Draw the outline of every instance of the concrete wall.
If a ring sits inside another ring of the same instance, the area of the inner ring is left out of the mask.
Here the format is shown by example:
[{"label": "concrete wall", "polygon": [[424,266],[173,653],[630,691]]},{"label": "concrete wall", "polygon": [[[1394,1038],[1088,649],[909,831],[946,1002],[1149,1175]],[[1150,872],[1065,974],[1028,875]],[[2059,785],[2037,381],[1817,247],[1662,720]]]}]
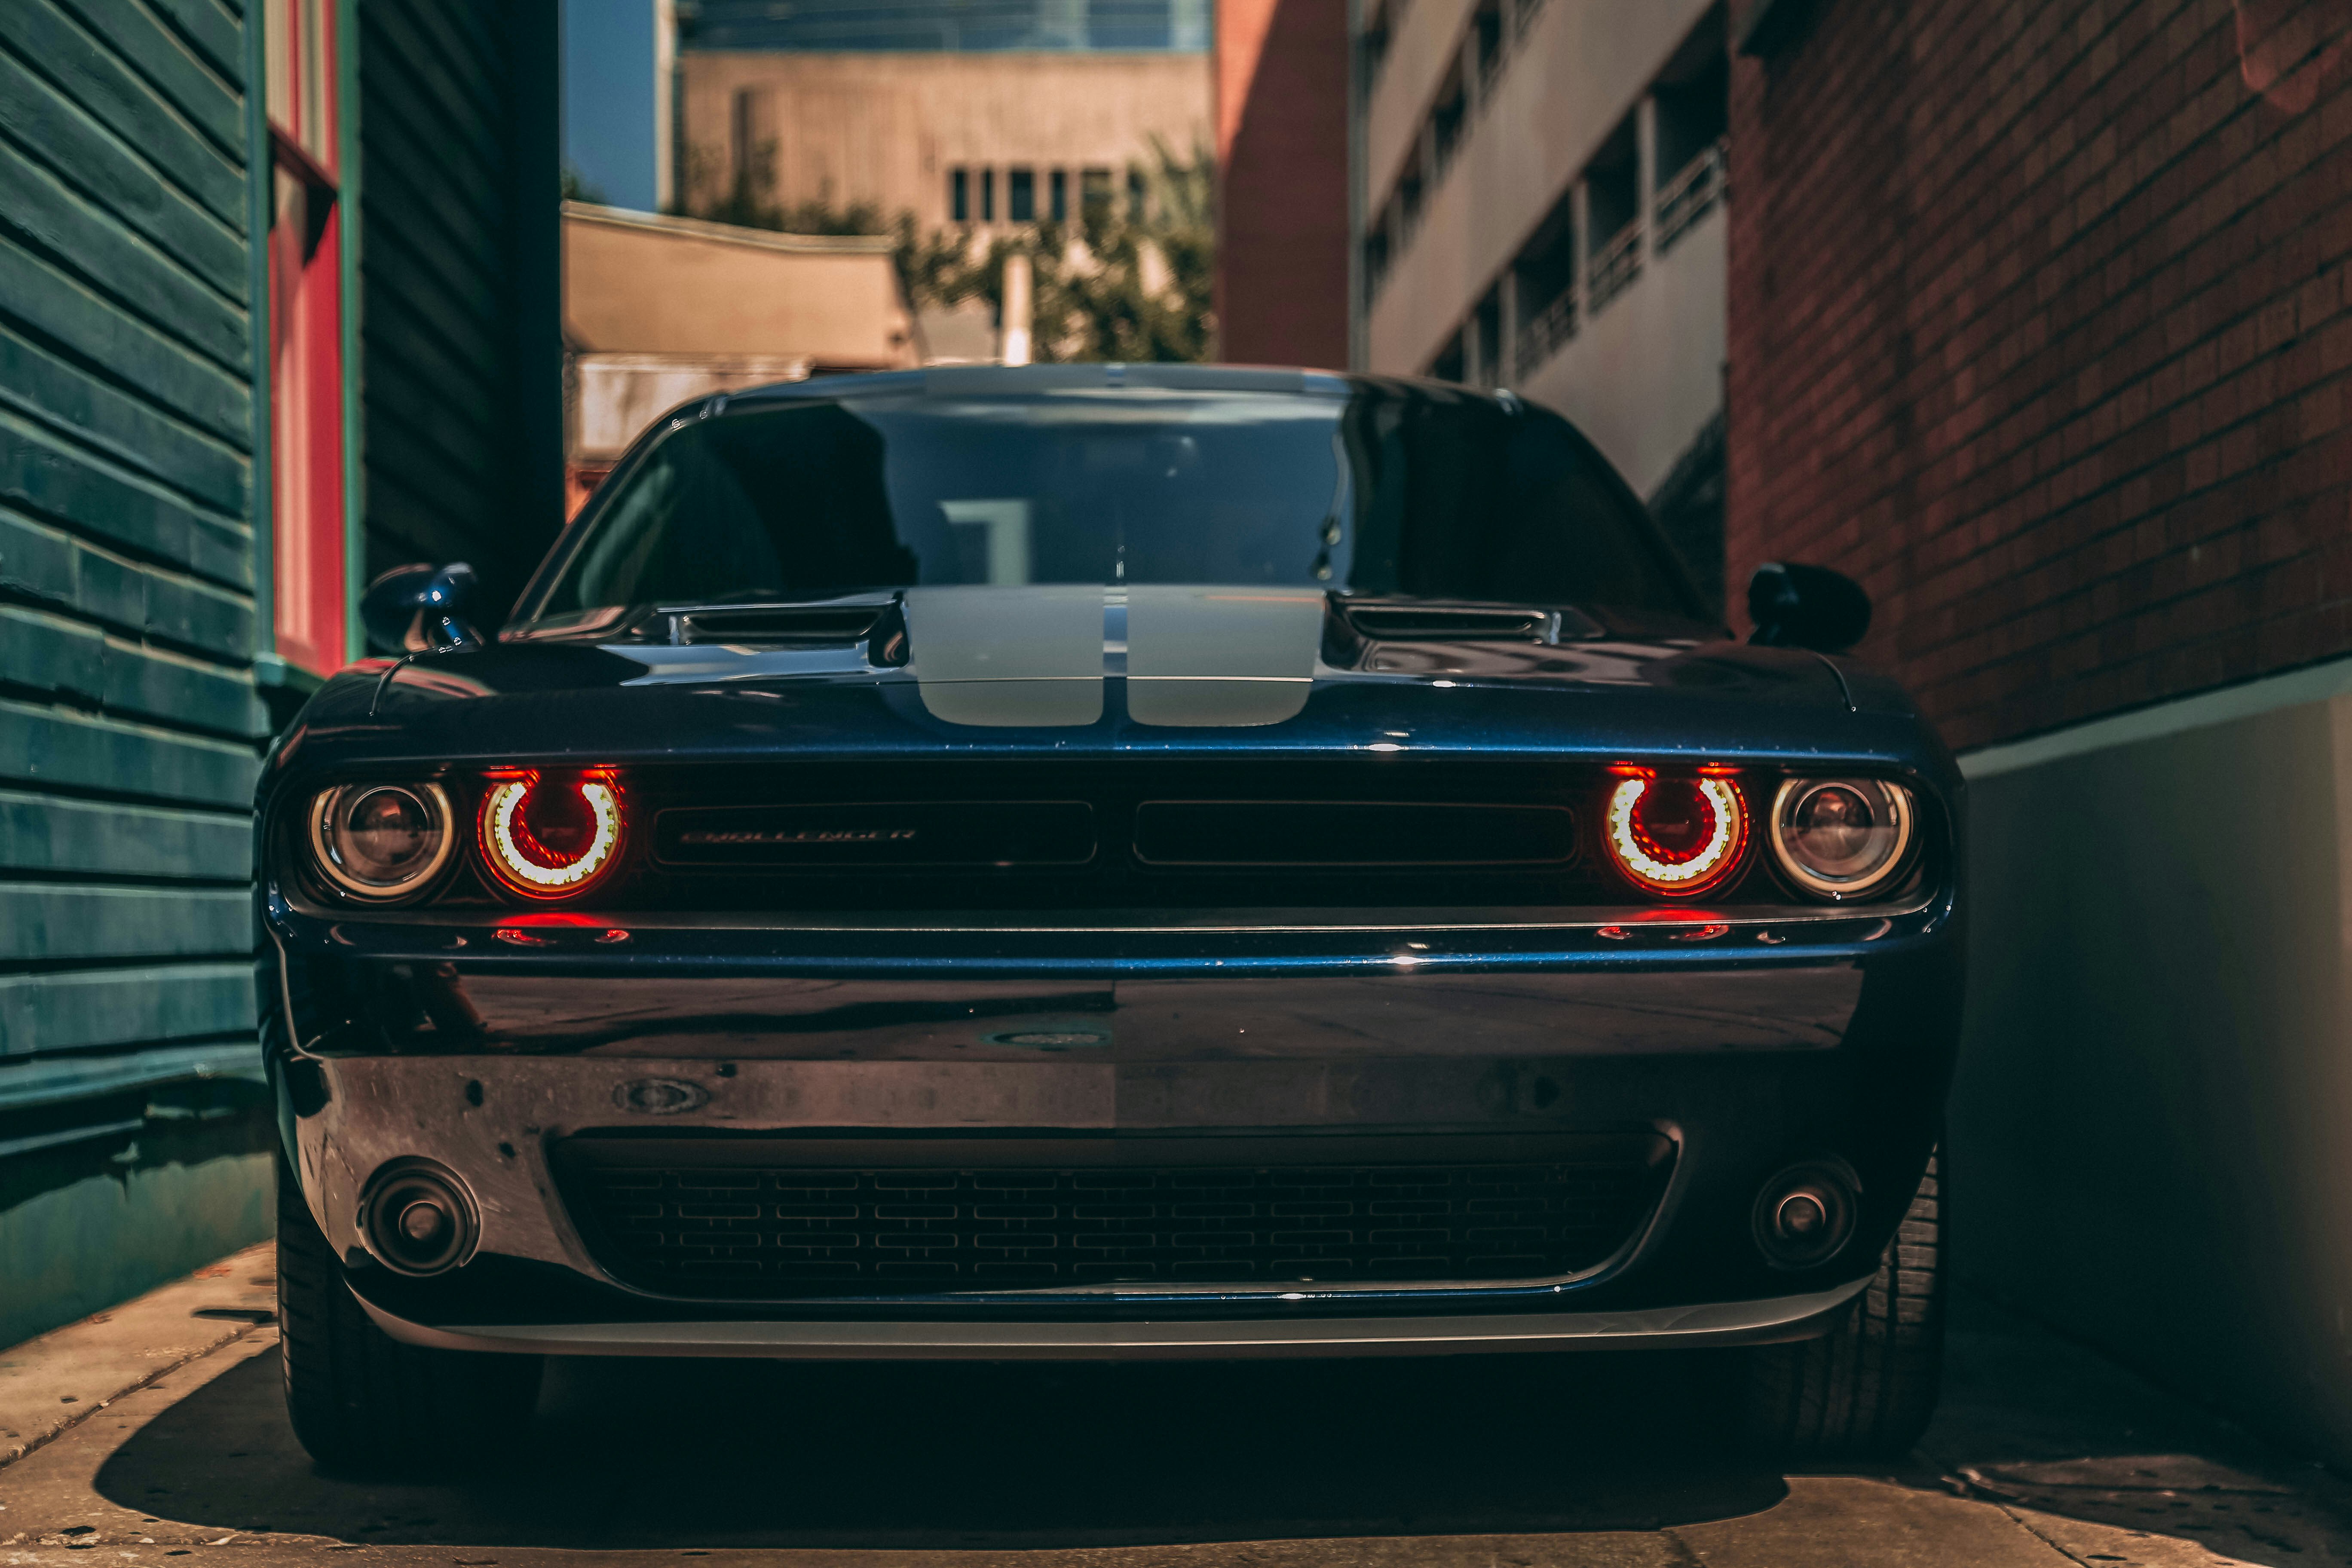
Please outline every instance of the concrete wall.
[{"label": "concrete wall", "polygon": [[1973,903],[1967,1037],[1950,1119],[1958,1262],[1963,1275],[2256,1426],[2347,1467],[2352,1459],[2352,662],[2337,662],[1968,757]]},{"label": "concrete wall", "polygon": [[1049,170],[1066,170],[1074,211],[1083,168],[1118,171],[1149,157],[1154,134],[1181,156],[1208,142],[1211,128],[1211,79],[1206,53],[803,53],[688,50],[681,55],[683,156],[703,180],[679,194],[690,211],[732,188],[740,143],[774,142],[774,202],[875,203],[887,218],[908,210],[928,229],[949,223],[948,173],[952,167],[995,170],[998,222],[1006,219],[1005,170],[1017,165],[1035,170],[1042,215]]},{"label": "concrete wall", "polygon": [[1719,205],[1683,233],[1671,248],[1644,261],[1643,276],[1582,324],[1577,336],[1532,370],[1523,369],[1515,381],[1518,391],[1567,415],[1608,455],[1640,494],[1649,496],[1722,408],[1726,333],[1727,223]]},{"label": "concrete wall", "polygon": [[911,320],[905,307],[886,237],[793,236],[569,204],[563,216],[564,318],[568,336],[577,349],[610,353],[783,356],[807,359],[817,369],[911,367],[916,363]]},{"label": "concrete wall", "polygon": [[[1544,5],[1479,107],[1450,168],[1432,192],[1417,232],[1398,256],[1367,316],[1368,366],[1383,372],[1421,370],[1508,265],[1703,16],[1710,0],[1609,0]],[[1363,214],[1368,220],[1387,201],[1408,158],[1418,156],[1417,137],[1441,79],[1459,48],[1470,7],[1460,0],[1417,0],[1406,11],[1381,77],[1364,109]]]}]

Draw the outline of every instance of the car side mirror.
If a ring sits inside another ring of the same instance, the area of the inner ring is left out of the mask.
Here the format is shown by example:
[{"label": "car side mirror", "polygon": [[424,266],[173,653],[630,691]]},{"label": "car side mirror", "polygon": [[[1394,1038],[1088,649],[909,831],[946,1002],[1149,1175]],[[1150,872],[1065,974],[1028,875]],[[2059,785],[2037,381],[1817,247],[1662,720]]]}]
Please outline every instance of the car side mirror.
[{"label": "car side mirror", "polygon": [[478,583],[471,565],[460,563],[439,568],[419,563],[394,568],[374,578],[362,596],[360,614],[370,641],[385,651],[396,653],[478,647],[484,640],[467,617]]},{"label": "car side mirror", "polygon": [[1762,646],[1801,647],[1822,653],[1844,652],[1861,640],[1869,628],[1873,608],[1866,594],[1854,581],[1829,568],[1791,563],[1759,565],[1750,579],[1747,606],[1756,627],[1748,641]]}]

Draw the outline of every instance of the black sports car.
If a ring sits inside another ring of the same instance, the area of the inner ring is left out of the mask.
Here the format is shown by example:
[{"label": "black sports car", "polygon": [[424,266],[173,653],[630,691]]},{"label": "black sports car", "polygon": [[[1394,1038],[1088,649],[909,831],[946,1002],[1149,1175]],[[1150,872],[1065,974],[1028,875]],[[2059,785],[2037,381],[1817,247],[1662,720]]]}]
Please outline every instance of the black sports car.
[{"label": "black sports car", "polygon": [[1728,641],[1627,486],[1565,420],[1502,394],[1334,374],[1097,365],[854,376],[709,397],[659,422],[572,523],[495,638],[467,624],[466,569],[408,568],[378,580],[364,610],[393,657],[356,664],[320,690],[274,749],[258,795],[268,1039],[284,1136],[280,1268],[289,1397],[299,1436],[322,1458],[376,1463],[502,1436],[531,1397],[543,1354],[1040,1359],[1725,1346],[1753,1430],[1821,1450],[1908,1446],[1932,1405],[1940,1337],[1936,1149],[1960,1002],[1958,773],[1903,692],[1841,658],[1869,616],[1853,584],[1817,568],[1767,566],[1749,590],[1758,637]]}]

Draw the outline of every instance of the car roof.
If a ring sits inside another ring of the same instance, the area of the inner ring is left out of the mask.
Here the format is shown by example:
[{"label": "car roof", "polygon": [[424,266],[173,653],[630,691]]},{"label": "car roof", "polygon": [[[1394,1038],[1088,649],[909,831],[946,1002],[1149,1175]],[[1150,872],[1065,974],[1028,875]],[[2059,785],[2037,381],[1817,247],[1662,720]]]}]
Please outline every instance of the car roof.
[{"label": "car roof", "polygon": [[1361,386],[1487,400],[1491,395],[1445,383],[1326,371],[1214,364],[1089,363],[1020,366],[983,365],[937,366],[920,370],[829,375],[725,393],[729,406],[754,401],[804,399],[851,399],[866,395],[981,395],[1078,390],[1146,390],[1245,393],[1344,397]]}]

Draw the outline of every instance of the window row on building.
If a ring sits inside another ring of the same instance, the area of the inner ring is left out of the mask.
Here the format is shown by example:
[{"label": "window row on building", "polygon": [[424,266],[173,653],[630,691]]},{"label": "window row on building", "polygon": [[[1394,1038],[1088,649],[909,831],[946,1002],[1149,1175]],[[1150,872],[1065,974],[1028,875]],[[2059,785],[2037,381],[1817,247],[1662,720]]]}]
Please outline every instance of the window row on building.
[{"label": "window row on building", "polygon": [[[1377,294],[1393,260],[1402,255],[1418,228],[1427,201],[1446,175],[1513,54],[1544,4],[1544,0],[1479,0],[1469,16],[1453,58],[1423,117],[1412,150],[1387,195],[1372,207],[1377,214],[1363,240],[1363,274],[1367,300]],[[1383,67],[1393,30],[1400,23],[1406,0],[1388,0],[1359,37],[1360,69],[1367,96]]]},{"label": "window row on building", "polygon": [[[957,165],[947,171],[947,209],[950,221],[961,224],[1025,224],[1042,221],[1066,222],[1076,213],[1109,207],[1117,196],[1119,182],[1112,169],[1097,167],[1076,170],[1016,165],[1002,169]],[[1140,172],[1129,171],[1124,181],[1129,214],[1140,215],[1146,201],[1146,185]]]},{"label": "window row on building", "polygon": [[1493,383],[1525,379],[1637,281],[1649,261],[1666,253],[1727,196],[1727,129],[1728,66],[1720,6],[1607,135],[1432,361],[1429,373],[1444,379]]}]

